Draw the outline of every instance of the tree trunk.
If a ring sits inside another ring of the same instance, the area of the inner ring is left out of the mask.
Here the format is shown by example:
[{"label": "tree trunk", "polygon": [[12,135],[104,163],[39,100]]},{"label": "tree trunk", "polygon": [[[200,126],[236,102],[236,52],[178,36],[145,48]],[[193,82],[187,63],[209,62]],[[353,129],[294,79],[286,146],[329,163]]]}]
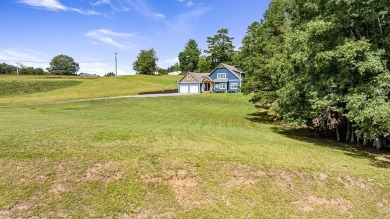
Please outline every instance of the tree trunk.
[{"label": "tree trunk", "polygon": [[382,148],[382,142],[381,137],[378,136],[374,141],[373,145],[378,149],[378,150]]},{"label": "tree trunk", "polygon": [[337,141],[340,141],[339,126],[337,124],[336,129]]},{"label": "tree trunk", "polygon": [[368,143],[366,138],[363,138],[363,145],[366,146],[367,146]]},{"label": "tree trunk", "polygon": [[348,142],[349,142],[350,138],[350,122],[347,122],[347,131],[345,141]]},{"label": "tree trunk", "polygon": [[352,127],[351,129],[351,137],[350,142],[353,143],[355,142],[355,133]]}]

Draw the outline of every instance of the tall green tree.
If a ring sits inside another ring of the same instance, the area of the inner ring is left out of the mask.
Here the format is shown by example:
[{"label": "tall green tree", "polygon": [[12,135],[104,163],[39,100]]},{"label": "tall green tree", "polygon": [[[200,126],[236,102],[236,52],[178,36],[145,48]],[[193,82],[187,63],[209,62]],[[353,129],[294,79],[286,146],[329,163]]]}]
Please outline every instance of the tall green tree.
[{"label": "tall green tree", "polygon": [[202,73],[206,73],[211,71],[213,70],[211,66],[211,63],[210,63],[208,58],[205,56],[201,56],[198,63],[198,69],[197,67],[196,72]]},{"label": "tall green tree", "polygon": [[211,69],[215,68],[218,64],[223,63],[231,64],[233,58],[234,52],[234,48],[235,48],[232,41],[234,39],[233,37],[229,37],[229,30],[227,29],[221,29],[217,31],[217,34],[212,37],[207,37],[208,48],[209,49],[204,51],[208,56],[211,65]]},{"label": "tall green tree", "polygon": [[179,60],[181,71],[184,72],[190,71],[191,72],[198,68],[198,63],[200,58],[201,52],[196,41],[192,39],[190,39],[187,43],[183,51],[179,53]]},{"label": "tall green tree", "polygon": [[69,56],[61,54],[62,55],[54,56],[50,63],[50,67],[46,69],[48,70],[50,74],[63,75],[75,75],[78,71],[80,68],[79,69],[79,64],[76,62],[75,62],[73,58]]},{"label": "tall green tree", "polygon": [[[296,125],[307,125],[323,131],[330,131],[335,132],[338,140],[345,139],[352,142],[360,139],[355,137],[375,139],[380,143],[380,138],[388,136],[390,128],[389,120],[390,116],[389,104],[390,90],[389,52],[390,38],[390,17],[386,5],[387,0],[370,1],[348,0],[272,0],[263,21],[254,23],[250,26],[244,39],[240,54],[241,59],[240,66],[247,74],[244,90],[247,93],[255,93],[253,102],[274,103],[279,117],[286,122]],[[341,138],[339,128],[346,128],[346,137]]]},{"label": "tall green tree", "polygon": [[138,55],[137,59],[133,64],[133,69],[139,74],[153,75],[157,68],[157,64],[156,63],[158,60],[156,53],[154,49],[149,49],[151,50],[141,50],[139,55]]}]

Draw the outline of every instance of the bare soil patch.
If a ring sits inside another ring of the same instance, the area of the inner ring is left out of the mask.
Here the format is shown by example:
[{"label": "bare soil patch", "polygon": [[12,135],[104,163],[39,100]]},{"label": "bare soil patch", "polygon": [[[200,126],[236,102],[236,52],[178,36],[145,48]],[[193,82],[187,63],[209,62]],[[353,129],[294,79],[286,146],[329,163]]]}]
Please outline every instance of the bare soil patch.
[{"label": "bare soil patch", "polygon": [[314,212],[323,211],[331,209],[337,209],[341,214],[345,215],[349,215],[349,211],[352,207],[352,206],[351,202],[342,198],[336,198],[328,199],[315,196],[309,196],[299,200],[292,203],[297,206],[299,210],[306,212]]}]

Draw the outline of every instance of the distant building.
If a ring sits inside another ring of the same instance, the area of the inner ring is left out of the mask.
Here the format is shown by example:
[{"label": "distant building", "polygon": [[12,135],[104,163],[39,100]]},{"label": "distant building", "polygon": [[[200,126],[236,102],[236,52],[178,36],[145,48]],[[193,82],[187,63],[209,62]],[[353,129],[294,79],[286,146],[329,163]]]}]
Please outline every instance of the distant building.
[{"label": "distant building", "polygon": [[222,92],[241,92],[242,81],[244,74],[244,72],[239,71],[236,67],[221,63],[212,73],[196,73],[190,72],[185,75],[178,83],[178,93],[199,93]]},{"label": "distant building", "polygon": [[173,75],[171,76],[178,75],[179,75],[183,72],[179,71],[174,71],[176,72],[171,72],[167,74],[169,75]]},{"label": "distant building", "polygon": [[101,77],[99,75],[95,74],[84,73],[80,73],[79,76],[84,77]]}]

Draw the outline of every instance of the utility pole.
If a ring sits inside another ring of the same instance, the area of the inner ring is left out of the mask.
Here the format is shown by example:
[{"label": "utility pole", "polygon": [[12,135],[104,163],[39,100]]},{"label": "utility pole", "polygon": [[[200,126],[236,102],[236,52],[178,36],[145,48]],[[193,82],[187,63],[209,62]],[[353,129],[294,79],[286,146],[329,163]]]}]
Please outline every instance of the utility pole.
[{"label": "utility pole", "polygon": [[17,76],[19,73],[19,62],[17,62]]},{"label": "utility pole", "polygon": [[117,52],[113,53],[115,54],[115,76],[117,79]]}]

